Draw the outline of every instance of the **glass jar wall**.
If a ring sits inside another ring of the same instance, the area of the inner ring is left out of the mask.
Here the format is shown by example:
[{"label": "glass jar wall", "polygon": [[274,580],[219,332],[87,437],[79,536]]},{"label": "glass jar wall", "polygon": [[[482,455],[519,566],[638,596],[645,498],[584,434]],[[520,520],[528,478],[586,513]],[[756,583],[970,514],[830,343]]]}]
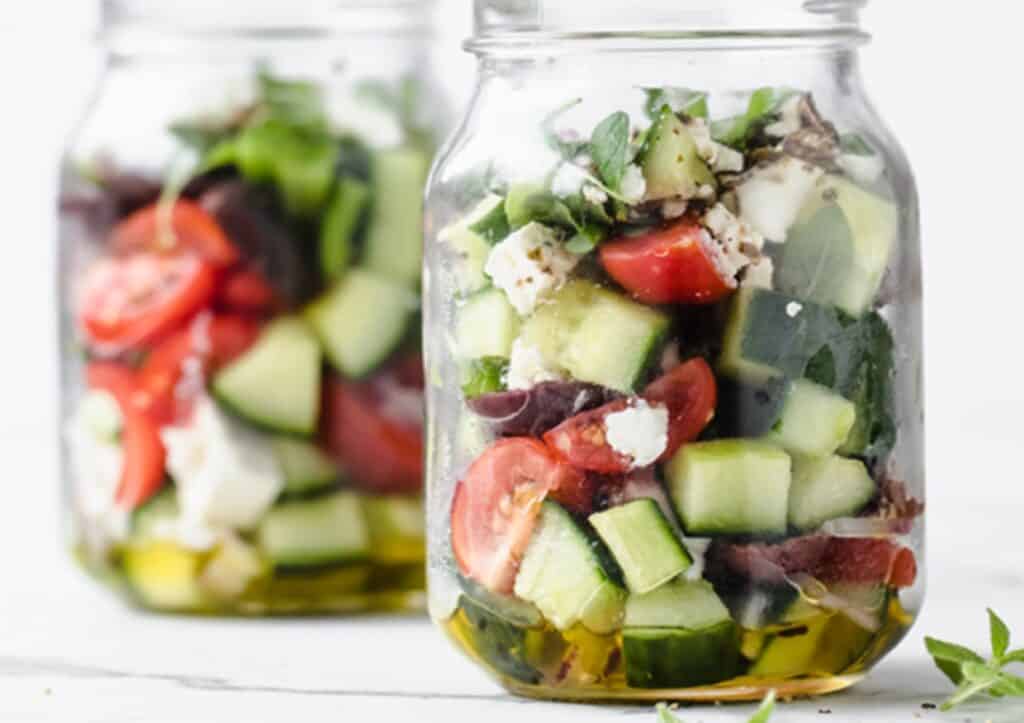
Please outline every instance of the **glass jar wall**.
[{"label": "glass jar wall", "polygon": [[434,167],[427,203],[426,346],[428,393],[428,525],[431,616],[458,646],[513,692],[544,698],[727,700],[826,693],[855,683],[906,634],[922,602],[923,423],[921,384],[921,290],[916,190],[902,151],[868,101],[858,69],[860,2],[773,0],[680,3],[640,0],[624,16],[615,2],[477,0],[477,34],[468,47],[480,57],[477,93],[462,126]]},{"label": "glass jar wall", "polygon": [[208,3],[109,0],[103,5],[106,68],[98,93],[67,151],[61,192],[60,283],[62,298],[64,472],[75,555],[86,567],[145,607],[165,611],[240,614],[319,613],[415,607],[422,604],[424,543],[421,479],[423,386],[419,339],[422,191],[443,109],[428,72],[429,3],[395,0],[376,2],[263,2],[212,9]]}]

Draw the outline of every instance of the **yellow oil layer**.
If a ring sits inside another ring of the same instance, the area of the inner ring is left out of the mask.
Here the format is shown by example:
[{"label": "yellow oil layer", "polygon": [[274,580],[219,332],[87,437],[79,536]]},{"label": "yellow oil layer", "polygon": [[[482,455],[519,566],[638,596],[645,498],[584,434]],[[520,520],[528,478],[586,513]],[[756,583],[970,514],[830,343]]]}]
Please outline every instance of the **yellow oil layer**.
[{"label": "yellow oil layer", "polygon": [[742,673],[711,685],[680,688],[645,688],[632,686],[628,683],[622,634],[597,635],[580,626],[561,632],[546,624],[539,627],[519,627],[499,621],[474,619],[461,608],[441,626],[455,643],[510,691],[529,697],[552,700],[721,701],[755,701],[773,689],[784,699],[821,695],[839,691],[858,683],[871,668],[902,639],[913,620],[894,594],[889,598],[880,628],[874,631],[864,629],[840,613],[824,612],[792,624],[757,630],[741,629]]},{"label": "yellow oil layer", "polygon": [[215,582],[214,574],[221,550],[193,551],[166,540],[153,540],[143,544],[127,545],[113,549],[104,560],[91,559],[83,546],[75,547],[75,556],[94,577],[118,590],[132,603],[149,610],[166,613],[241,616],[279,615],[321,615],[369,612],[413,612],[423,610],[425,603],[424,544],[404,541],[401,555],[391,555],[388,562],[372,561],[310,569],[277,570],[259,558],[252,561],[242,584],[236,589]]}]

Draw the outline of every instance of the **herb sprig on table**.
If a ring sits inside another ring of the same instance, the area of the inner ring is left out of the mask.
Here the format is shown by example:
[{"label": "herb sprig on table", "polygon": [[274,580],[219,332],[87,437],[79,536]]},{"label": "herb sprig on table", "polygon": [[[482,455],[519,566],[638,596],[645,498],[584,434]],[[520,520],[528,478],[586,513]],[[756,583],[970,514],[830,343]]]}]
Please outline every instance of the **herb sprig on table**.
[{"label": "herb sprig on table", "polygon": [[[749,719],[748,723],[767,723],[774,712],[776,699],[776,694],[773,689],[763,700],[757,712]],[[685,723],[675,715],[666,704],[662,703],[657,706],[658,723]]]},{"label": "herb sprig on table", "polygon": [[1005,622],[993,611],[988,609],[992,655],[988,660],[969,648],[953,643],[929,637],[925,639],[927,650],[934,659],[937,666],[957,687],[953,695],[941,706],[941,710],[947,711],[968,700],[980,695],[995,697],[1024,697],[1024,677],[1007,672],[1004,668],[1013,663],[1024,663],[1024,648],[1010,650],[1010,631]]}]

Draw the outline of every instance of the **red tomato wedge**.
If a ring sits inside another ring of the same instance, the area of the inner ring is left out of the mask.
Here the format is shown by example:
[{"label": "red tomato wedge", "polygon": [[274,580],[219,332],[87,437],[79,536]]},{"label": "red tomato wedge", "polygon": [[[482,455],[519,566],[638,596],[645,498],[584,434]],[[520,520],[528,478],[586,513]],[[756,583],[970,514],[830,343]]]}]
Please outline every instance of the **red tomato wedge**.
[{"label": "red tomato wedge", "polygon": [[422,489],[423,465],[422,422],[389,413],[389,401],[383,397],[378,386],[372,382],[350,382],[332,378],[326,382],[324,390],[323,435],[325,445],[343,468],[353,477],[353,481],[371,491],[383,493],[415,493]]},{"label": "red tomato wedge", "polygon": [[272,288],[263,275],[257,271],[248,269],[242,269],[229,274],[225,280],[218,294],[218,302],[229,310],[244,312],[261,313],[270,313],[278,309],[280,305],[276,291]]},{"label": "red tomato wedge", "polygon": [[165,474],[165,450],[160,437],[158,424],[143,409],[147,396],[144,392],[140,392],[135,374],[130,368],[116,363],[97,362],[89,365],[86,374],[87,382],[90,388],[107,391],[117,399],[123,415],[122,445],[124,457],[116,499],[118,504],[129,509],[137,508],[157,493],[164,484]]},{"label": "red tomato wedge", "polygon": [[518,569],[536,523],[543,501],[555,491],[573,489],[585,481],[580,473],[561,461],[541,442],[528,438],[512,438],[496,442],[472,464],[456,491],[451,514],[452,541],[455,558],[462,573],[490,590],[504,594],[511,593]]},{"label": "red tomato wedge", "polygon": [[703,358],[693,358],[651,383],[645,390],[643,396],[649,403],[660,403],[669,409],[669,438],[666,450],[661,457],[662,461],[669,459],[685,444],[695,441],[713,419],[718,401],[716,380],[712,369]]},{"label": "red tomato wedge", "polygon": [[110,245],[117,253],[124,254],[143,250],[160,253],[177,255],[183,251],[192,252],[217,268],[226,268],[240,261],[240,254],[215,219],[198,204],[187,200],[178,200],[169,209],[158,203],[139,210],[118,224],[111,233]]},{"label": "red tomato wedge", "polygon": [[237,315],[201,316],[188,326],[164,340],[148,355],[138,373],[138,385],[148,396],[149,409],[155,417],[167,423],[187,416],[192,400],[180,399],[177,391],[191,361],[194,365],[194,371],[202,376],[212,373],[233,361],[249,349],[259,336],[261,326],[257,321]]},{"label": "red tomato wedge", "polygon": [[[700,358],[696,358],[681,365],[648,386],[641,397],[650,404],[664,406],[668,411],[668,443],[659,460],[665,460],[674,455],[683,444],[694,441],[713,418],[717,402],[717,387],[713,373],[707,362]],[[544,441],[571,465],[579,469],[605,474],[623,474],[634,468],[634,459],[617,451],[607,441],[606,418],[631,406],[630,400],[619,400],[570,418],[544,435]]]},{"label": "red tomato wedge", "polygon": [[87,337],[100,352],[116,353],[151,342],[180,326],[186,319],[209,302],[215,290],[216,274],[212,266],[193,255],[165,256],[148,252],[139,252],[128,256],[100,260],[87,271],[78,300],[81,326]]},{"label": "red tomato wedge", "polygon": [[600,260],[607,273],[636,299],[648,304],[708,304],[716,302],[729,295],[736,287],[735,279],[723,275],[718,259],[721,253],[705,230],[692,219],[685,218],[670,225],[647,234],[610,241],[600,247]]}]

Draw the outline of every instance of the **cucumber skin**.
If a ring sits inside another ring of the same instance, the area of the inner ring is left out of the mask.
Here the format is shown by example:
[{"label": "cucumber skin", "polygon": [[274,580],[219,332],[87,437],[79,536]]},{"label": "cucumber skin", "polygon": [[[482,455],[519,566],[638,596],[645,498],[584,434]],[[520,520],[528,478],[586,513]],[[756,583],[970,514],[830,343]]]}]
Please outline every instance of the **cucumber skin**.
[{"label": "cucumber skin", "polygon": [[212,386],[210,392],[220,406],[234,416],[244,421],[250,425],[264,432],[287,436],[302,440],[308,440],[313,438],[317,431],[317,424],[311,427],[283,425],[275,422],[269,422],[248,413],[241,409],[218,390],[216,386]]},{"label": "cucumber skin", "polygon": [[700,631],[665,628],[628,628],[623,631],[623,649],[628,686],[644,689],[681,688],[714,684],[735,678],[742,673],[744,667],[739,644],[739,630],[733,622],[729,621]]}]

